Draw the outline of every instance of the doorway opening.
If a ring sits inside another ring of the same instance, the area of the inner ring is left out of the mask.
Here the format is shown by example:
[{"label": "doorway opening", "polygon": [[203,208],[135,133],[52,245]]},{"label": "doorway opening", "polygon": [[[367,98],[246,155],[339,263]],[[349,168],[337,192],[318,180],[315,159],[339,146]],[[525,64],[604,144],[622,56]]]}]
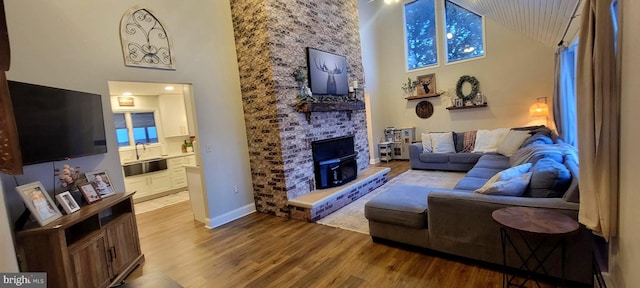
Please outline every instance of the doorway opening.
[{"label": "doorway opening", "polygon": [[[193,207],[194,214],[207,212],[201,199],[205,198],[204,191],[199,175],[201,171],[200,160],[200,150],[197,144],[198,136],[192,85],[180,83],[161,83],[139,82],[109,81],[110,102],[112,107],[116,139],[118,144],[119,154],[126,191],[136,191],[133,197],[137,214],[153,210],[184,201],[197,199],[199,207]],[[190,173],[196,173],[198,177],[191,180]]]}]

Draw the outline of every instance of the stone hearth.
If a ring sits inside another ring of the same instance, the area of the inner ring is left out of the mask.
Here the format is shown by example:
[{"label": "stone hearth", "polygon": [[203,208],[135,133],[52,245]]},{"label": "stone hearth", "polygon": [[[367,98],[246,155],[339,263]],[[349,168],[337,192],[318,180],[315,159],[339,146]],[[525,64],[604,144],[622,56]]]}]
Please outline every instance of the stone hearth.
[{"label": "stone hearth", "polygon": [[289,204],[291,213],[291,218],[305,221],[314,222],[336,211],[381,186],[387,182],[387,175],[390,171],[390,168],[370,167],[359,174],[357,179],[344,185],[327,189],[317,190],[297,198],[289,200]]}]

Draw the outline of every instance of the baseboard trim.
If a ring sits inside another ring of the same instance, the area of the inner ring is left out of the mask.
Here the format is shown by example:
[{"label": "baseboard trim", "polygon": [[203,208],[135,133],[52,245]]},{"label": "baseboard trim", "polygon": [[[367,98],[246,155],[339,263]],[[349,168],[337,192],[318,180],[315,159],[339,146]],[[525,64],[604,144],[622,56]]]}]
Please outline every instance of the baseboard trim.
[{"label": "baseboard trim", "polygon": [[205,225],[205,228],[212,229],[230,222],[250,214],[256,212],[255,203],[249,204],[221,215],[213,218],[206,218],[208,225]]}]

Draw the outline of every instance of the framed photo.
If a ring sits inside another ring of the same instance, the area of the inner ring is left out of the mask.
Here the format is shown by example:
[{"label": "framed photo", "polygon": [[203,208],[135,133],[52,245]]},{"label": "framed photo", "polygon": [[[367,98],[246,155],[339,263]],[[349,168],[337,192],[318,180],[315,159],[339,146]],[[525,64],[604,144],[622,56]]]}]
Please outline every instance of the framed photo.
[{"label": "framed photo", "polygon": [[435,73],[430,73],[432,74],[420,75],[422,76],[417,76],[418,85],[417,90],[417,96],[423,96],[434,95],[437,93],[436,88],[436,82]]},{"label": "framed photo", "polygon": [[66,214],[70,214],[80,209],[80,207],[76,201],[74,199],[69,191],[67,191],[56,195],[56,198],[63,208],[65,210]]},{"label": "framed photo", "polygon": [[96,191],[97,191],[101,198],[107,197],[113,195],[114,195],[115,191],[112,185],[111,186],[111,181],[109,177],[107,172],[103,170],[95,171],[84,173],[89,183],[92,183]]},{"label": "framed photo", "polygon": [[90,204],[97,201],[101,199],[100,195],[99,194],[94,187],[93,183],[88,182],[79,186],[79,188],[82,194],[86,201]]},{"label": "framed photo", "polygon": [[40,181],[39,181],[15,187],[33,216],[41,226],[44,226],[63,216],[42,185]]},{"label": "framed photo", "polygon": [[456,99],[455,100],[455,107],[460,107],[464,106],[464,102],[463,99],[458,98]]}]

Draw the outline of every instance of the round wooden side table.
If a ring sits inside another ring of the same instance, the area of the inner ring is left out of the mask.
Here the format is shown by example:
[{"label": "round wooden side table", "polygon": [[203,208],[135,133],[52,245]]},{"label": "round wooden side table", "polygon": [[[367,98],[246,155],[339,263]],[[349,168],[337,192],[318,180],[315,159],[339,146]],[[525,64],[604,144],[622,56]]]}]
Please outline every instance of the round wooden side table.
[{"label": "round wooden side table", "polygon": [[[561,275],[562,286],[565,287],[565,271],[566,237],[578,231],[579,225],[575,220],[564,214],[549,209],[515,206],[517,207],[508,207],[499,209],[492,212],[492,218],[500,225],[503,262],[503,287],[523,287],[530,280],[534,281],[540,287],[538,282],[532,275],[540,271],[545,275],[550,276],[543,264],[556,249],[560,247],[561,259]],[[527,271],[527,278],[520,284],[513,283],[516,277],[508,274],[506,251],[507,243],[511,246],[522,262],[520,269]],[[515,235],[519,235],[521,239],[526,245],[527,251],[519,251],[526,249],[519,248],[514,244],[514,240],[508,231],[513,231]],[[541,255],[537,255],[542,246],[549,243],[552,245],[549,251]],[[539,241],[534,241],[531,239],[539,239]],[[534,262],[532,266],[528,264]]]}]

